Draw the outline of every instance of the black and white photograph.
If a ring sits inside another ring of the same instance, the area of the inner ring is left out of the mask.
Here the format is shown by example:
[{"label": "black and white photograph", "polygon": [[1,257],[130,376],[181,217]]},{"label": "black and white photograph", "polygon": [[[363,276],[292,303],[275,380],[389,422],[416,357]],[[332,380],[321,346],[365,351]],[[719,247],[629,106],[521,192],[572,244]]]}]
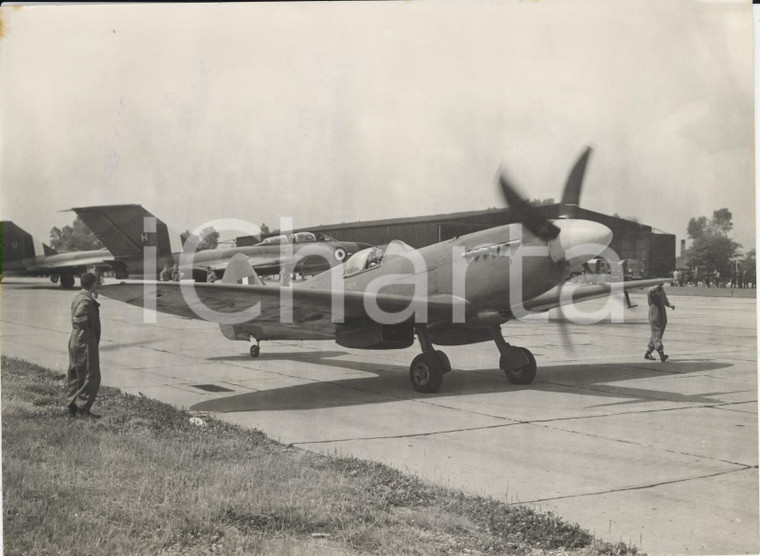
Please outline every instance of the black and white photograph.
[{"label": "black and white photograph", "polygon": [[760,10],[745,0],[647,0],[619,3],[602,0],[351,0],[220,3],[4,3],[0,10],[0,328],[2,416],[2,551],[8,555],[80,554],[445,555],[697,555],[760,554],[756,262],[755,35]]}]

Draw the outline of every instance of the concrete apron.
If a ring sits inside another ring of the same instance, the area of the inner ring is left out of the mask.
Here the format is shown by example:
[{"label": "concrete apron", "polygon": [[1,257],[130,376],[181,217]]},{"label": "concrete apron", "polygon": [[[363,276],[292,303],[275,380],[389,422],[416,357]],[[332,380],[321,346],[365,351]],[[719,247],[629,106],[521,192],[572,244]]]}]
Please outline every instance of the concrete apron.
[{"label": "concrete apron", "polygon": [[[261,430],[277,440],[320,452],[378,460],[446,486],[515,503],[526,503],[579,523],[601,539],[635,544],[648,553],[731,554],[758,553],[757,385],[755,301],[749,299],[678,297],[665,336],[668,363],[644,361],[643,356],[649,334],[644,296],[631,296],[639,306],[625,312],[625,323],[575,324],[552,310],[549,323],[536,319],[504,326],[506,340],[533,350],[540,369],[531,386],[512,386],[498,368],[498,354],[492,343],[445,348],[455,371],[446,375],[440,393],[426,396],[413,391],[407,378],[408,366],[418,349],[374,352],[344,349],[331,342],[263,343],[260,359],[250,359],[246,344],[228,342],[213,324],[158,315],[156,324],[142,324],[143,310],[104,299],[101,311],[104,330],[101,351],[104,384]],[[2,285],[2,354],[22,358],[64,372],[66,368],[70,301],[73,294],[41,281],[19,280]],[[599,308],[604,301],[592,301],[582,306],[587,312]]]}]

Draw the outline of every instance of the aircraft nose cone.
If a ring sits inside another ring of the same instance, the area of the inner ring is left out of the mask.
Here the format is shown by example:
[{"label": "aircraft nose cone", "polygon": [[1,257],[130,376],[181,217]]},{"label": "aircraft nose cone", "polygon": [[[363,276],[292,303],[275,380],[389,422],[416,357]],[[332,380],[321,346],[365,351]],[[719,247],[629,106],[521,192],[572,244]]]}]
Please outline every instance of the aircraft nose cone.
[{"label": "aircraft nose cone", "polygon": [[556,261],[563,259],[572,267],[579,265],[603,252],[607,248],[613,237],[613,233],[608,227],[597,222],[585,220],[567,219],[569,220],[559,220],[552,222],[561,229],[559,236],[549,244],[551,257]]}]

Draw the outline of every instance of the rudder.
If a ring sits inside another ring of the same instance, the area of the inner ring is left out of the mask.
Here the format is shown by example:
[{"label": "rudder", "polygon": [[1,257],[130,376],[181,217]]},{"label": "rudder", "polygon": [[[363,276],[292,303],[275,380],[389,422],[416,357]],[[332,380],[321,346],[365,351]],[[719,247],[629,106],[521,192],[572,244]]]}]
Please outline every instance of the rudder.
[{"label": "rudder", "polygon": [[158,257],[172,254],[171,242],[167,226],[160,220],[139,204],[115,205],[84,207],[72,209],[112,254],[116,257],[142,256],[145,247],[156,247]]},{"label": "rudder", "polygon": [[30,234],[10,221],[2,221],[0,224],[0,245],[2,245],[2,251],[0,251],[0,263],[17,261],[28,258],[34,258],[36,254],[35,252],[34,241]]}]

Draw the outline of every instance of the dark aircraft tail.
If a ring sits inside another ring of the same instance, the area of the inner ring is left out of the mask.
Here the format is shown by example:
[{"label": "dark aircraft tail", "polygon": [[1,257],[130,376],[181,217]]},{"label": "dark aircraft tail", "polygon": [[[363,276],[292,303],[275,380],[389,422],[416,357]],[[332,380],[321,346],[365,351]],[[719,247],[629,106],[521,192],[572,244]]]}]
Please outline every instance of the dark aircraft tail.
[{"label": "dark aircraft tail", "polygon": [[168,229],[166,225],[140,205],[136,204],[114,205],[84,207],[72,209],[104,245],[116,258],[123,257],[141,257],[145,247],[151,246],[156,247],[158,256],[171,255],[172,249]]},{"label": "dark aircraft tail", "polygon": [[35,251],[34,240],[30,234],[10,221],[2,221],[0,224],[0,244],[2,244],[2,251],[0,251],[0,262],[10,262],[35,257]]}]

